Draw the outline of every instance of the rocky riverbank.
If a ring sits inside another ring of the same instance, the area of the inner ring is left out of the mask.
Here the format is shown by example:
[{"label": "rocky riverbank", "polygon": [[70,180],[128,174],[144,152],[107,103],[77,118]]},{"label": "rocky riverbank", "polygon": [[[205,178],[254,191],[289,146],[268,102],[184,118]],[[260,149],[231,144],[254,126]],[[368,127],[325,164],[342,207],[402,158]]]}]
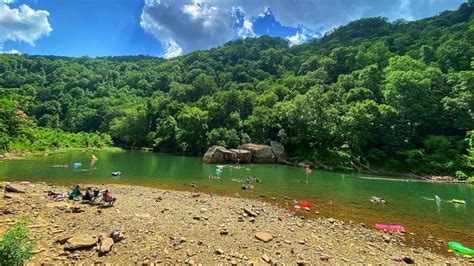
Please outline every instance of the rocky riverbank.
[{"label": "rocky riverbank", "polygon": [[[362,225],[345,223],[331,218],[307,219],[296,215],[288,217],[288,211],[268,203],[236,197],[226,197],[195,192],[181,192],[142,187],[121,185],[109,185],[98,188],[109,189],[118,199],[113,207],[102,208],[68,200],[54,201],[45,197],[48,192],[66,193],[70,188],[45,184],[32,184],[24,188],[25,193],[2,192],[0,206],[7,214],[0,215],[0,235],[6,230],[9,225],[27,215],[31,218],[28,225],[29,235],[38,242],[31,263],[37,264],[46,262],[59,263],[132,263],[245,264],[288,264],[325,263],[338,264],[361,263],[393,263],[395,258],[409,257],[419,264],[473,263],[472,258],[445,257],[419,248],[414,249],[404,245],[404,235],[381,232],[366,228]],[[111,231],[119,230],[125,238],[115,243],[108,237]]]}]

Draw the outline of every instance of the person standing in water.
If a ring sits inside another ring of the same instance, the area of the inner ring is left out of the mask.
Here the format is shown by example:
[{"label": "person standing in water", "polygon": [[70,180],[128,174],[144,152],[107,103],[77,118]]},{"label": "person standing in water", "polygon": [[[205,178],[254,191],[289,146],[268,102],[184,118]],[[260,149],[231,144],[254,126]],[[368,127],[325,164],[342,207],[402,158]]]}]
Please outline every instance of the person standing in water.
[{"label": "person standing in water", "polygon": [[312,173],[312,168],[311,170],[310,166],[306,166],[304,170],[305,170],[306,176],[306,184],[309,184],[309,180],[308,179],[309,177]]},{"label": "person standing in water", "polygon": [[93,167],[98,159],[93,153],[91,156],[91,169]]}]

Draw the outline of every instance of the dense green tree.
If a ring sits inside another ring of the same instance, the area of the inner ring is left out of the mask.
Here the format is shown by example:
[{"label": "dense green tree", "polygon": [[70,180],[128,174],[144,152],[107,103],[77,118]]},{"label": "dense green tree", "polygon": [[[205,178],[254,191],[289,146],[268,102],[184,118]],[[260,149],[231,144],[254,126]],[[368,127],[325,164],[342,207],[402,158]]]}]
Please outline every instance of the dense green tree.
[{"label": "dense green tree", "polygon": [[466,159],[472,157],[467,150],[466,134],[474,129],[474,46],[474,1],[469,0],[456,11],[446,11],[437,16],[417,21],[397,20],[391,23],[385,18],[366,18],[354,21],[330,31],[322,37],[301,45],[289,47],[287,40],[266,36],[236,40],[207,51],[199,51],[171,59],[142,56],[79,58],[0,54],[0,150],[12,150],[25,148],[42,149],[51,147],[98,146],[114,143],[126,146],[149,146],[159,151],[201,154],[209,145],[218,144],[233,147],[250,141],[262,143],[278,140],[284,144],[290,156],[315,160],[322,165],[350,167],[352,162],[398,170],[431,173],[453,174],[457,170],[472,172]]}]

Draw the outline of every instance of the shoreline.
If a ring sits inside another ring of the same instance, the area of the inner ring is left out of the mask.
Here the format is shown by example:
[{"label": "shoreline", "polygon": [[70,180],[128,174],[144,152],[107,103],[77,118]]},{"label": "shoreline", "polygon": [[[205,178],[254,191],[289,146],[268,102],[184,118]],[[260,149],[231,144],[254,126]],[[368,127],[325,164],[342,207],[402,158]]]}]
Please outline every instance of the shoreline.
[{"label": "shoreline", "polygon": [[31,156],[31,157],[40,156],[47,156],[74,151],[80,151],[84,152],[89,151],[99,151],[103,150],[116,151],[123,151],[124,149],[120,147],[112,146],[106,147],[89,147],[75,148],[77,147],[65,148],[55,149],[40,151],[27,151],[29,150],[22,151],[18,151],[6,152],[0,155],[0,162],[4,160],[17,160],[25,158]]},{"label": "shoreline", "polygon": [[[393,263],[393,257],[410,257],[420,264],[463,263],[474,262],[453,256],[446,257],[421,248],[411,248],[406,246],[405,242],[406,235],[376,231],[355,223],[349,223],[331,218],[323,218],[313,219],[298,215],[284,219],[284,208],[264,201],[194,192],[173,191],[139,186],[108,184],[99,188],[108,188],[119,199],[113,207],[101,209],[94,206],[75,204],[85,211],[81,213],[67,213],[63,209],[72,203],[68,200],[57,202],[44,198],[45,191],[64,192],[70,191],[68,187],[51,185],[43,183],[34,183],[24,188],[26,194],[6,193],[13,197],[4,201],[5,207],[17,210],[17,214],[0,215],[0,234],[5,230],[8,219],[15,220],[24,215],[32,216],[32,220],[28,228],[38,242],[32,263],[51,262],[76,262],[89,264],[99,262],[123,263],[128,262],[194,263],[259,264],[268,263],[267,259],[281,263],[311,262],[315,263],[327,261],[334,264],[363,263],[373,262],[385,264]],[[69,252],[64,250],[64,246],[54,241],[72,234],[83,233],[97,236],[102,233],[108,234],[111,230],[120,230],[127,238],[123,241],[115,244],[111,252],[104,256],[100,256],[92,249]],[[271,233],[273,238],[267,243],[257,240],[255,234],[260,231]]]},{"label": "shoreline", "polygon": [[[315,164],[309,161],[305,160],[300,162],[274,163],[275,164],[285,165],[292,167],[303,168],[307,166],[312,166],[317,170],[333,171],[342,173],[347,172],[354,172],[375,175],[381,175],[408,178],[416,178],[413,180],[423,180],[430,183],[445,184],[474,184],[474,181],[464,180],[459,180],[452,176],[446,176],[430,175],[422,176],[411,173],[405,173],[387,172],[383,170],[371,171],[360,169],[339,168],[315,166]],[[15,160],[24,158],[28,156],[50,156],[55,154],[73,151],[98,151],[102,150],[119,151],[136,150],[146,152],[154,152],[150,148],[144,147],[135,147],[113,146],[108,147],[94,148],[89,147],[87,148],[68,148],[39,151],[28,151],[12,152],[0,154],[0,163],[4,160]],[[161,154],[178,155],[182,154],[168,153],[163,153]],[[202,157],[197,155],[184,155],[187,156]],[[211,164],[219,164],[217,163],[208,163]]]}]

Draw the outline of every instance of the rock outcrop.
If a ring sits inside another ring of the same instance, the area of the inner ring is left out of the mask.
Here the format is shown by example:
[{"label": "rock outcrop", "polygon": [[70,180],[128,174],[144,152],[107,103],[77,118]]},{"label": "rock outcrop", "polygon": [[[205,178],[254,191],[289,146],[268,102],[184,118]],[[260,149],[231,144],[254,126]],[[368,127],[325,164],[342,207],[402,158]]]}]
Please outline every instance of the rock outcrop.
[{"label": "rock outcrop", "polygon": [[224,147],[216,145],[210,147],[203,157],[203,161],[207,163],[233,163],[237,162],[244,163],[277,163],[275,162],[288,164],[287,158],[282,144],[276,141],[272,141],[270,146],[266,145],[249,143],[241,145],[238,149],[228,149]]},{"label": "rock outcrop", "polygon": [[284,148],[282,144],[276,141],[271,141],[270,144],[271,147],[274,155],[276,158],[277,162],[282,163],[288,163],[287,161],[287,157],[285,153]]},{"label": "rock outcrop", "polygon": [[240,149],[247,150],[251,152],[252,156],[252,162],[259,163],[274,163],[276,162],[276,158],[271,147],[267,145],[249,143],[248,144],[244,144],[238,148]]},{"label": "rock outcrop", "polygon": [[233,152],[229,150],[224,147],[216,145],[210,147],[203,157],[203,161],[207,163],[219,163],[232,162],[236,162],[237,160],[237,155]]},{"label": "rock outcrop", "polygon": [[238,159],[240,163],[250,163],[252,159],[252,155],[250,151],[241,149],[230,149],[230,151],[236,154],[237,158]]}]

